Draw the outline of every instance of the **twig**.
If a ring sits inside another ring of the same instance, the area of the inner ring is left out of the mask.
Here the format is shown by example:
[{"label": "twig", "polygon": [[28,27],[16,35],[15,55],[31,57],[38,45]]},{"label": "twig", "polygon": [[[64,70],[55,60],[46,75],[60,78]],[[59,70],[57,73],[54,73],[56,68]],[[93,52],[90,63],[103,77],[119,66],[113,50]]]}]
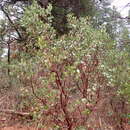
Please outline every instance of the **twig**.
[{"label": "twig", "polygon": [[0,6],[2,11],[8,19],[10,23],[11,25],[12,23],[12,25],[16,31],[20,39],[23,39],[21,34],[17,28],[14,24],[10,17],[9,18],[9,14],[5,11],[3,6]]},{"label": "twig", "polygon": [[8,96],[3,96],[0,100],[0,106],[4,101],[4,99]]},{"label": "twig", "polygon": [[46,105],[46,99],[45,98],[41,98],[38,96],[37,95],[35,92],[33,85],[33,81],[32,80],[33,78],[31,76],[31,86],[30,84],[32,91],[33,95],[39,100],[44,104],[42,105]]},{"label": "twig", "polygon": [[1,101],[7,97],[8,96],[2,96],[4,97],[0,98],[0,102]]},{"label": "twig", "polygon": [[4,109],[0,110],[0,112],[1,112],[9,114],[14,114],[22,116],[31,116],[30,113],[24,112],[20,112],[13,110],[7,109],[3,110]]}]

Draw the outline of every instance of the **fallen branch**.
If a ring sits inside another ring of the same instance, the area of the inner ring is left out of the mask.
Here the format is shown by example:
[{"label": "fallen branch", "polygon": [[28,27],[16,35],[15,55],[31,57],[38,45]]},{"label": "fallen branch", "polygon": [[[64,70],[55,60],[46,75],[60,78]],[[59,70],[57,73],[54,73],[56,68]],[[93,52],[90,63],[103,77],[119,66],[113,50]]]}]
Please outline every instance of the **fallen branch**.
[{"label": "fallen branch", "polygon": [[0,105],[3,104],[4,100],[7,96],[3,96],[5,97],[0,98]]},{"label": "fallen branch", "polygon": [[0,98],[0,102],[7,97],[8,96],[2,96],[4,97]]},{"label": "fallen branch", "polygon": [[9,114],[15,114],[21,116],[31,116],[31,114],[26,112],[20,112],[13,110],[5,109],[4,111],[3,109],[1,110],[0,111],[1,112]]}]

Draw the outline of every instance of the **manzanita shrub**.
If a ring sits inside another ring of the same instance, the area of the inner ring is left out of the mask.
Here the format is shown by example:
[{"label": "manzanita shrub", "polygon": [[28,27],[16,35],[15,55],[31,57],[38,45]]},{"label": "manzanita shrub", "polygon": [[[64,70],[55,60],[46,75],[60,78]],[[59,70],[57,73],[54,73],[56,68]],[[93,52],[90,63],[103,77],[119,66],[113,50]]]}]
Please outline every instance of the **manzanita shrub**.
[{"label": "manzanita shrub", "polygon": [[128,52],[120,52],[116,47],[116,43],[110,39],[106,32],[104,26],[101,30],[97,30],[92,27],[88,17],[77,18],[72,14],[68,14],[67,18],[68,18],[67,28],[69,29],[69,33],[59,36],[56,32],[52,25],[52,20],[53,18],[51,14],[52,6],[50,5],[45,9],[41,8],[35,1],[30,7],[26,8],[25,13],[23,17],[20,22],[22,27],[26,28],[26,32],[28,36],[25,43],[23,47],[26,51],[21,52],[21,60],[16,64],[11,66],[13,71],[12,75],[16,74],[21,83],[24,87],[21,88],[21,97],[25,100],[29,100],[22,105],[23,109],[27,109],[31,111],[34,120],[38,125],[40,127],[50,126],[55,129],[66,129],[70,130],[75,129],[87,129],[86,123],[90,113],[93,111],[94,107],[97,103],[102,97],[103,93],[108,89],[116,88],[118,90],[118,94],[123,94],[128,92],[129,86],[129,74],[130,70],[128,56]]}]

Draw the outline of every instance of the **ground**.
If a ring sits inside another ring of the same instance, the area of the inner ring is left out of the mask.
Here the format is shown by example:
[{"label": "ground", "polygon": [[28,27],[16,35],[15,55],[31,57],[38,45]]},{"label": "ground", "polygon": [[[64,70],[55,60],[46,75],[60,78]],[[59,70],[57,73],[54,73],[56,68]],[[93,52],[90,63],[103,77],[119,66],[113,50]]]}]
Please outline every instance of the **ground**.
[{"label": "ground", "polygon": [[[130,130],[130,124],[128,124],[128,119],[124,119],[124,121],[121,120],[119,116],[120,113],[123,113],[124,110],[121,110],[122,106],[122,101],[119,99],[108,95],[108,96],[103,97],[97,104],[94,111],[89,115],[88,124],[89,125],[94,127],[90,127],[90,130]],[[31,120],[23,118],[21,117],[29,114],[25,112],[21,112],[21,113],[14,110],[15,107],[17,103],[16,96],[17,93],[16,92],[17,90],[14,91],[14,88],[13,90],[9,90],[2,93],[0,93],[0,130],[53,130],[53,128],[43,128],[39,129],[31,125],[33,124],[29,123],[31,122]],[[113,115],[107,116],[109,115],[105,113],[113,113]],[[123,126],[118,125],[119,123],[120,121],[122,125]],[[107,98],[110,97],[112,98]],[[117,124],[116,126],[114,125]],[[128,108],[129,110],[129,107]]]}]

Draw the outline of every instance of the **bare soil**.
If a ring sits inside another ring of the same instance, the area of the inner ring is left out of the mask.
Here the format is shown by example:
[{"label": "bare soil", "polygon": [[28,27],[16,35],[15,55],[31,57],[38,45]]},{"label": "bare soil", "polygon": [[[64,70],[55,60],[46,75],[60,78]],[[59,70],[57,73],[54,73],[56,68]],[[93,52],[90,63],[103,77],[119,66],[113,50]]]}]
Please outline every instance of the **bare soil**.
[{"label": "bare soil", "polygon": [[[125,111],[128,111],[126,112],[130,113],[130,107],[126,108],[129,110],[124,110],[122,105],[123,105],[120,99],[114,98],[112,96],[108,96],[112,98],[108,98],[107,95],[105,99],[105,97],[100,100],[97,104],[94,111],[90,114],[87,124],[87,125],[91,126],[90,129],[91,130],[130,130],[130,124],[128,124],[128,119],[126,120],[127,119],[122,120],[119,115]],[[28,126],[24,121],[24,123],[22,122],[20,117],[16,114],[18,113],[11,114],[13,113],[4,113],[0,111],[0,130],[54,130],[54,129],[50,127],[42,128],[37,128],[32,126]],[[0,94],[0,110],[12,110],[15,108],[13,107],[17,105],[16,94],[15,96],[16,92],[14,91],[10,91],[5,94]],[[118,125],[119,123],[120,122],[122,126]]]}]

